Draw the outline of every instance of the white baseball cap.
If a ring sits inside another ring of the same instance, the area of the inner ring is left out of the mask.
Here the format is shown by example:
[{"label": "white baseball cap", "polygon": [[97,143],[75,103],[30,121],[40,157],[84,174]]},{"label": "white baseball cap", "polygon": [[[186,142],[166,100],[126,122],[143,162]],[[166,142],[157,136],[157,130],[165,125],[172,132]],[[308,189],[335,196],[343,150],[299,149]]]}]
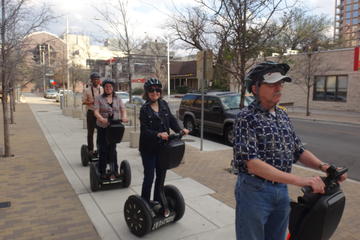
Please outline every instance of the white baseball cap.
[{"label": "white baseball cap", "polygon": [[292,80],[291,78],[285,75],[283,75],[279,72],[270,72],[263,75],[264,81],[262,82],[269,83],[275,83],[282,80],[287,82],[291,82]]}]

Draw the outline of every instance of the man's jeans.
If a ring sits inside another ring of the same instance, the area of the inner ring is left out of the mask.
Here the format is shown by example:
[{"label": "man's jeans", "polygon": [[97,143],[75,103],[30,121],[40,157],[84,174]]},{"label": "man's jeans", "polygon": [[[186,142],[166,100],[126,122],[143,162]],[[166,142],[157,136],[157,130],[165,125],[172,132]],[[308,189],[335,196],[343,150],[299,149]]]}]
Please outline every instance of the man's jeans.
[{"label": "man's jeans", "polygon": [[236,205],[236,232],[237,240],[284,240],[285,238],[288,223],[290,208],[290,201],[286,184],[273,184],[243,173],[239,173],[235,189]]}]

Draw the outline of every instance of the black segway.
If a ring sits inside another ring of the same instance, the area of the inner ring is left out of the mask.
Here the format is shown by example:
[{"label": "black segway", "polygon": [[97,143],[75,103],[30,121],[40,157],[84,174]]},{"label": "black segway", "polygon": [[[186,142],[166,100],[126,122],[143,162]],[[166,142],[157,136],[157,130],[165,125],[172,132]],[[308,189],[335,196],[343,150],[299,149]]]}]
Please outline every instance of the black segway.
[{"label": "black segway", "polygon": [[345,196],[340,187],[338,180],[340,176],[349,170],[346,168],[337,169],[335,166],[330,166],[327,170],[328,176],[322,178],[325,184],[325,194],[315,194],[310,187],[303,188],[304,195],[299,197],[297,202],[291,202],[291,210],[289,222],[289,234],[287,240],[328,240],[335,231],[340,221],[345,205]]},{"label": "black segway", "polygon": [[[169,206],[170,214],[169,216],[165,217],[162,210],[163,208],[160,203],[156,203],[151,206],[149,203],[138,195],[133,195],[128,198],[124,206],[124,214],[125,220],[131,232],[135,235],[140,237],[163,226],[181,219],[185,212],[185,204],[184,199],[180,191],[174,185],[164,185],[164,192]],[[169,169],[177,167],[181,163],[185,150],[185,143],[181,140],[182,134],[173,134],[169,136],[169,140],[165,143],[160,151],[159,166],[164,169]]]},{"label": "black segway", "polygon": [[98,151],[96,150],[92,153],[90,153],[88,149],[88,145],[84,144],[81,147],[81,162],[84,167],[88,166],[89,162],[91,162],[94,157],[94,159],[98,158]]},{"label": "black segway", "polygon": [[[93,157],[90,162],[90,184],[91,190],[95,192],[99,190],[104,186],[109,186],[114,184],[118,187],[123,188],[128,188],[131,182],[131,171],[130,166],[127,160],[121,161],[120,168],[120,173],[116,175],[115,164],[116,156],[112,155],[110,160],[108,159],[106,171],[106,175],[111,176],[109,175],[117,176],[114,178],[109,178],[105,179],[101,178],[101,175],[98,169],[98,164],[99,157]],[[107,129],[106,135],[106,139],[108,143],[120,143],[122,139],[124,132],[124,126],[119,119],[118,121],[115,120],[110,121],[110,125]]]}]

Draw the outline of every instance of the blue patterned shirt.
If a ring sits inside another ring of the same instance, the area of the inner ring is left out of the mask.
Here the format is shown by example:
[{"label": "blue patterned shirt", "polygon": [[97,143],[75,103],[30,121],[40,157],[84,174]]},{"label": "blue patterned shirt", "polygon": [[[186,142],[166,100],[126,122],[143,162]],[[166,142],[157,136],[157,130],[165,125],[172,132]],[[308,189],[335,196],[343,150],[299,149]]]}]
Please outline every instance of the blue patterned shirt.
[{"label": "blue patterned shirt", "polygon": [[296,162],[301,154],[305,150],[299,138],[296,134],[286,112],[275,106],[275,115],[261,108],[258,102],[255,101],[238,113],[235,123],[234,150],[234,158],[236,166],[239,168],[239,172],[248,173],[246,161],[257,158],[284,172],[291,172],[292,164]]}]

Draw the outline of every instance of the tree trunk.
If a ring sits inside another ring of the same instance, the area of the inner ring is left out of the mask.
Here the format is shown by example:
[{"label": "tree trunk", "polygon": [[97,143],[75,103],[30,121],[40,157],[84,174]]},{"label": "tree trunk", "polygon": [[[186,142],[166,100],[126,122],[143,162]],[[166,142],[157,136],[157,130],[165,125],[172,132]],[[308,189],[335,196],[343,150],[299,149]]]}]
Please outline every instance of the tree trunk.
[{"label": "tree trunk", "polygon": [[1,0],[2,21],[1,24],[2,25],[1,30],[1,61],[2,59],[1,66],[1,72],[2,94],[2,102],[3,112],[4,144],[4,157],[10,157],[11,152],[10,151],[10,137],[8,115],[9,110],[7,102],[8,98],[8,91],[9,87],[6,80],[6,59],[5,46],[6,48],[5,41],[5,33],[6,35],[5,28],[5,0]]},{"label": "tree trunk", "polygon": [[129,102],[132,103],[132,88],[131,77],[132,79],[131,70],[131,64],[130,66],[131,60],[131,54],[128,50],[128,55],[127,59],[128,63],[128,76],[129,92]]},{"label": "tree trunk", "polygon": [[3,121],[4,139],[4,157],[9,157],[11,156],[10,141],[10,132],[9,123],[9,119],[8,115],[9,109],[7,101],[8,94],[5,92],[3,92],[2,102],[3,114]]},{"label": "tree trunk", "polygon": [[312,54],[310,51],[306,54],[308,55],[308,70],[306,82],[307,91],[306,108],[306,116],[310,116],[309,103],[310,105],[310,92],[311,82],[310,84],[311,78],[311,60]]},{"label": "tree trunk", "polygon": [[9,107],[10,119],[10,124],[14,124],[15,123],[14,120],[14,113],[15,109],[14,104],[15,100],[14,102],[14,95],[13,88],[10,88],[9,95],[10,104],[9,102],[10,109]]},{"label": "tree trunk", "polygon": [[310,88],[311,87],[307,86],[307,93],[306,108],[306,116],[310,116],[309,103],[310,105]]}]

